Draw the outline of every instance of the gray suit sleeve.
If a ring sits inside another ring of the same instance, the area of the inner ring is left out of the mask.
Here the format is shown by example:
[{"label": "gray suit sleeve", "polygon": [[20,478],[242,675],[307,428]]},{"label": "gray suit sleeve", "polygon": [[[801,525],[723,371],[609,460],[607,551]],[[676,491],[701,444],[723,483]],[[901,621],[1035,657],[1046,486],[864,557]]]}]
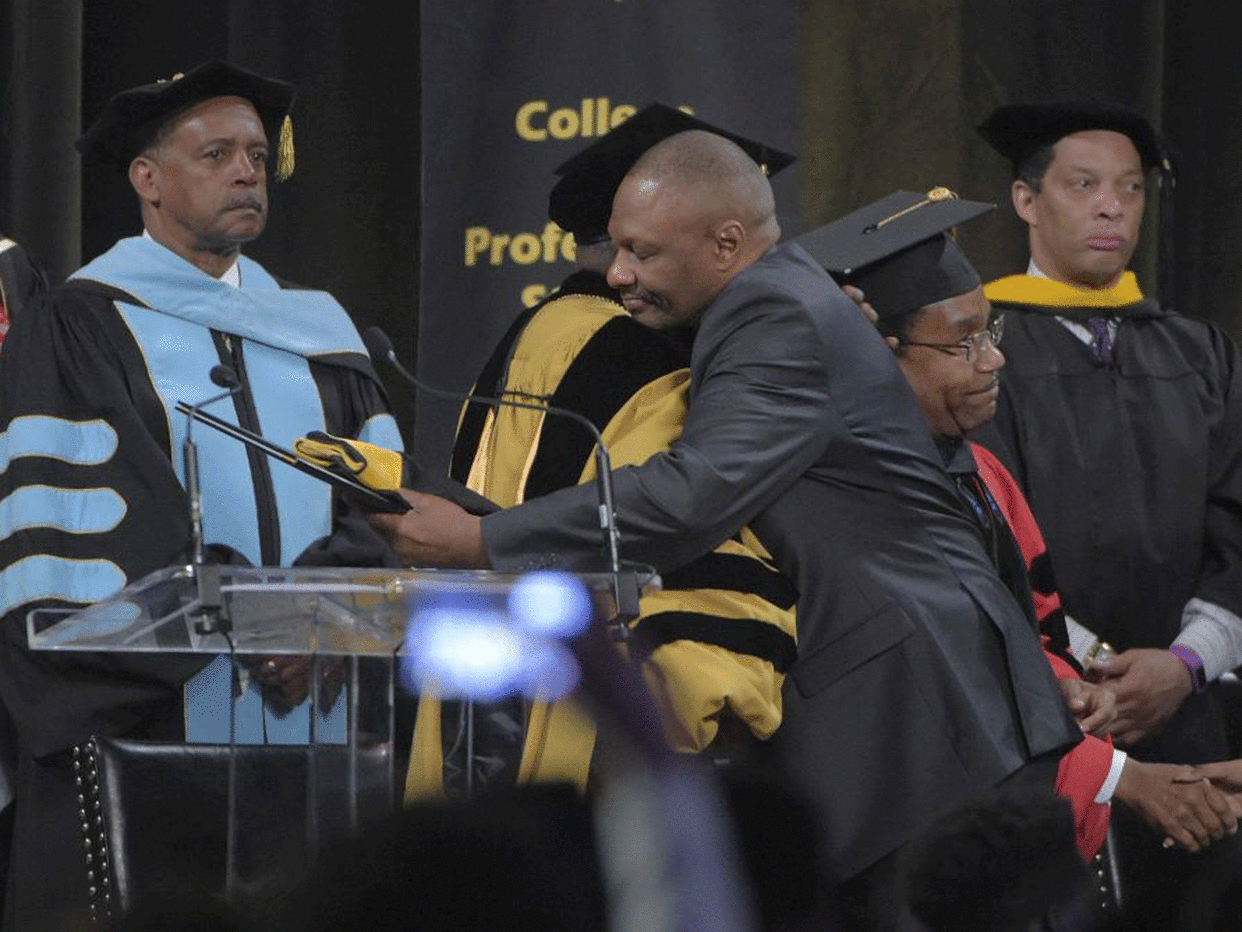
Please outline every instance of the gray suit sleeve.
[{"label": "gray suit sleeve", "polygon": [[[791,288],[781,289],[779,280],[761,278],[757,281],[734,281],[707,311],[695,343],[691,401],[682,438],[665,453],[657,454],[640,466],[614,470],[615,502],[623,557],[668,571],[708,551],[741,527],[813,464],[825,448],[836,424],[828,395],[827,350],[814,313],[849,314],[862,319],[843,296],[817,295],[812,306]],[[589,485],[562,490],[483,519],[483,538],[494,568],[512,571],[551,566],[580,567],[603,553],[596,487]]]}]

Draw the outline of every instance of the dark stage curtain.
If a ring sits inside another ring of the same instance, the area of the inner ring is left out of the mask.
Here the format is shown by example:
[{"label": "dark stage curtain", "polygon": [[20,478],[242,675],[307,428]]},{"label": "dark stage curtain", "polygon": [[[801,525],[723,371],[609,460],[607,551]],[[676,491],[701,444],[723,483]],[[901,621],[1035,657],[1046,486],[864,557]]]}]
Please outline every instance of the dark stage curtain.
[{"label": "dark stage curtain", "polygon": [[80,128],[82,31],[81,0],[6,0],[0,14],[0,81],[0,127],[4,127],[0,156],[0,231],[22,242],[56,279],[61,278],[78,265],[81,251],[79,166],[72,147]]},{"label": "dark stage curtain", "polygon": [[[419,118],[418,4],[342,3],[325,0],[209,0],[172,6],[152,0],[6,0],[0,14],[4,143],[0,158],[0,229],[26,243],[59,277],[138,225],[134,200],[120,177],[82,177],[72,142],[109,94],[123,87],[171,74],[216,54],[293,81],[301,87],[294,113],[300,167],[292,180],[274,188],[271,227],[251,252],[285,278],[333,291],[363,326],[380,323],[405,361],[413,363],[418,320]],[[1242,332],[1242,286],[1235,258],[1242,253],[1242,178],[1236,168],[1242,133],[1242,69],[1218,5],[1205,0],[1135,3],[1131,0],[995,2],[991,0],[804,0],[799,33],[801,210],[803,227],[816,226],[895,189],[948,185],[966,197],[994,200],[1002,209],[962,231],[964,243],[987,278],[1021,269],[1024,235],[1008,204],[1008,170],[972,130],[997,103],[1050,94],[1104,94],[1142,108],[1164,131],[1183,158],[1176,213],[1178,309]],[[1136,268],[1145,289],[1155,290],[1155,221],[1149,216]],[[409,440],[413,403],[395,382],[392,391]]]},{"label": "dark stage curtain", "polygon": [[[996,202],[1000,209],[962,229],[961,240],[986,280],[1025,269],[1025,231],[1009,203],[1010,168],[973,131],[995,106],[1029,98],[1094,97],[1116,100],[1141,110],[1162,130],[1182,157],[1176,196],[1176,308],[1187,315],[1215,321],[1242,336],[1242,287],[1237,258],[1242,250],[1242,175],[1235,169],[1242,136],[1242,67],[1218,5],[1202,0],[1177,3],[1106,0],[1087,4],[1066,0],[894,0],[861,5],[850,0],[806,0],[801,61],[804,116],[802,128],[803,216],[809,225],[826,222],[895,189],[926,190],[942,183],[968,198]],[[1157,221],[1153,191],[1134,267],[1146,292],[1157,291]]]}]

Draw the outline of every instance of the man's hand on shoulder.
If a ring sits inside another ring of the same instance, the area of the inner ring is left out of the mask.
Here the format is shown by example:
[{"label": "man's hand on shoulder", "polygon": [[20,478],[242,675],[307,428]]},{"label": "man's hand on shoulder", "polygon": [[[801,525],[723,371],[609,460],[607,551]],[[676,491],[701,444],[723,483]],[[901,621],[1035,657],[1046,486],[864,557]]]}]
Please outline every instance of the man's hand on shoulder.
[{"label": "man's hand on shoulder", "polygon": [[415,567],[482,569],[490,566],[482,540],[481,520],[448,500],[402,488],[399,493],[411,504],[410,510],[402,514],[375,513],[368,515],[368,521],[383,534],[404,562]]},{"label": "man's hand on shoulder", "polygon": [[1154,734],[1169,720],[1192,690],[1191,675],[1185,664],[1168,650],[1139,648],[1127,650],[1093,666],[1092,673],[1098,673],[1101,683],[1116,696],[1118,715],[1110,730],[1119,745],[1129,746]]},{"label": "man's hand on shoulder", "polygon": [[853,285],[844,285],[842,290],[857,306],[872,324],[878,324],[879,320],[878,314],[866,299],[862,290]]}]

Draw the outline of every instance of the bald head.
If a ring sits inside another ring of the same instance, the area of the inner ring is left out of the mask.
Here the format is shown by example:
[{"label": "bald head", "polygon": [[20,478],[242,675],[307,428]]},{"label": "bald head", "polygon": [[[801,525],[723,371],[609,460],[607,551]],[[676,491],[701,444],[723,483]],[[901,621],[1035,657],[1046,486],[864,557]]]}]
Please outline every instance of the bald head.
[{"label": "bald head", "polygon": [[672,136],[648,150],[628,173],[615,195],[609,233],[618,251],[608,274],[610,283],[620,291],[625,305],[639,322],[659,328],[693,325],[724,286],[776,243],[780,235],[771,188],[759,165],[734,143],[708,131],[692,130]]},{"label": "bald head", "polygon": [[779,228],[776,224],[774,199],[770,184],[759,165],[736,144],[717,134],[699,130],[691,130],[674,135],[651,148],[636,162],[628,177],[645,179],[648,183],[674,186],[697,201],[704,210],[719,218],[735,218],[744,223],[753,235],[769,223],[774,229],[773,243],[779,236]]}]

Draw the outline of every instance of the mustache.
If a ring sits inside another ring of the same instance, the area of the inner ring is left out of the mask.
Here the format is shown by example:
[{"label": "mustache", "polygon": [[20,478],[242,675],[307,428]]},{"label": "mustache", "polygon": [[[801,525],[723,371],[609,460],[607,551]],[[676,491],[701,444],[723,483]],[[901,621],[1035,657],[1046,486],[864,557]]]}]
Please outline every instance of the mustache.
[{"label": "mustache", "polygon": [[635,298],[649,305],[659,307],[663,307],[663,299],[659,296],[643,289],[636,287],[632,287],[621,292],[623,297]]},{"label": "mustache", "polygon": [[229,200],[225,206],[224,210],[245,209],[253,209],[260,212],[265,211],[265,206],[262,200],[252,194],[243,194]]}]

